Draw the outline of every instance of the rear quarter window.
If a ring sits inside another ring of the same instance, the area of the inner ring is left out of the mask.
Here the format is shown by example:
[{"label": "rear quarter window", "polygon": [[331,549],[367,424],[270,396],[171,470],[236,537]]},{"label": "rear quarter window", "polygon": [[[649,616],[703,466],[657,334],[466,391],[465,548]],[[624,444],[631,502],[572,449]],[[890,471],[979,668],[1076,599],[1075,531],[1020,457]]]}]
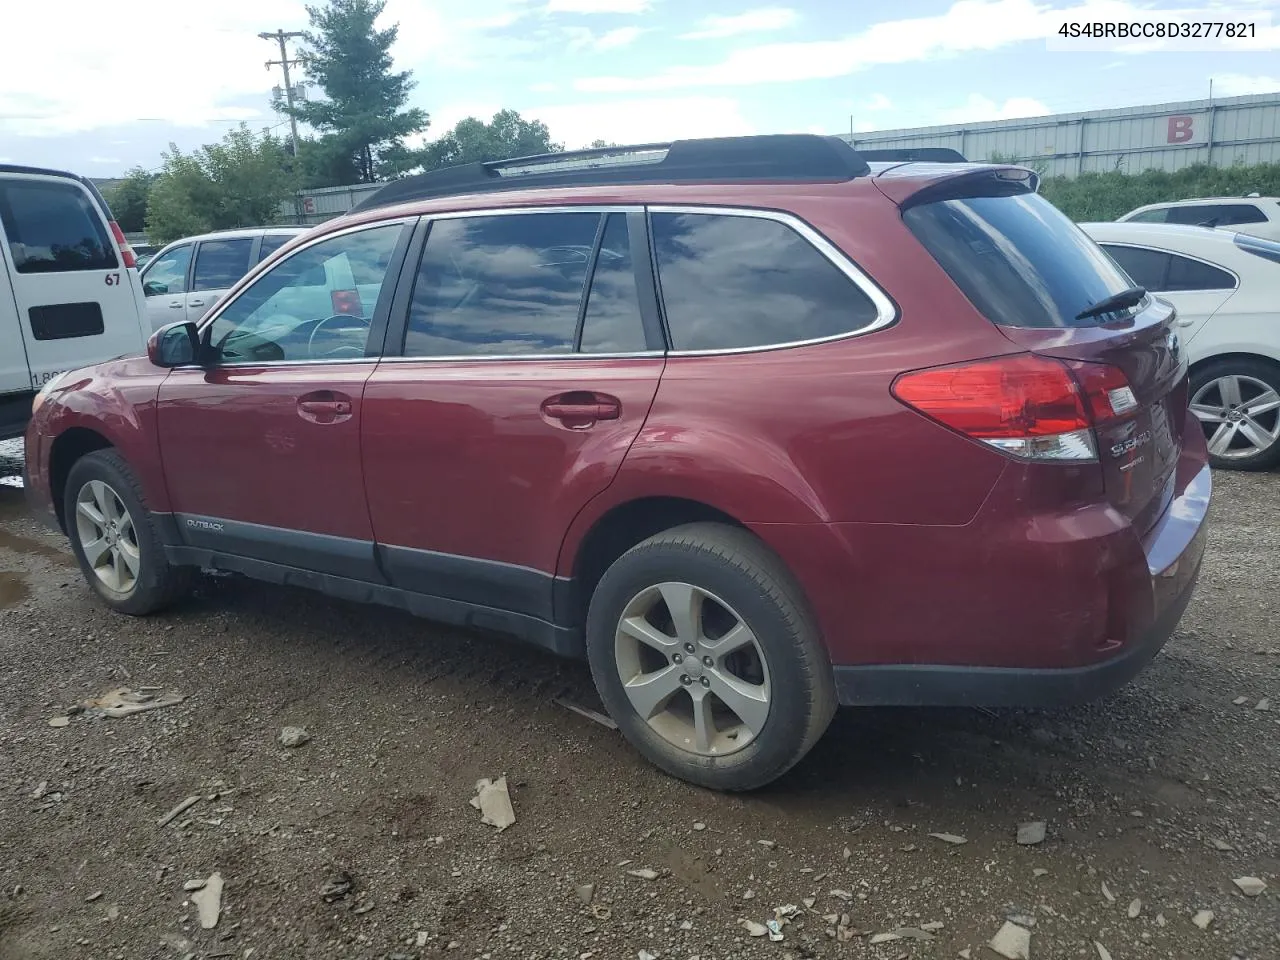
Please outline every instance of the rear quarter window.
[{"label": "rear quarter window", "polygon": [[100,215],[89,195],[74,183],[37,180],[0,181],[0,215],[17,273],[22,274],[114,269],[119,267],[114,246]]},{"label": "rear quarter window", "polygon": [[1095,326],[1112,318],[1110,314],[1080,319],[1077,315],[1132,285],[1121,269],[1076,225],[1039,194],[959,198],[921,204],[904,211],[905,224],[973,304],[983,314],[994,323],[1012,327],[1066,327]]},{"label": "rear quarter window", "polygon": [[827,338],[851,333],[875,323],[880,313],[872,299],[841,269],[792,227],[779,221],[747,215],[688,213],[654,213],[650,219],[662,297],[673,349],[680,351],[753,348]]}]

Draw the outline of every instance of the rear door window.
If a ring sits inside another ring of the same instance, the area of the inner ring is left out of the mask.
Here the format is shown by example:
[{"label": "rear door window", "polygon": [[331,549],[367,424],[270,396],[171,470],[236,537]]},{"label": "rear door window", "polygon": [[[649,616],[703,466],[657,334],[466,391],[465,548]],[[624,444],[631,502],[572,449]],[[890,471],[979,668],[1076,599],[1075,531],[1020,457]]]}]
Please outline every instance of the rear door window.
[{"label": "rear door window", "polygon": [[74,183],[36,180],[13,180],[0,183],[0,215],[17,273],[25,274],[117,269],[118,263],[114,246],[99,212],[88,194]]},{"label": "rear door window", "polygon": [[1040,328],[1095,326],[1114,318],[1113,313],[1079,319],[1079,315],[1103,300],[1132,286],[1124,272],[1075,224],[1037,193],[938,200],[909,208],[902,217],[911,231],[980,312],[997,325]]},{"label": "rear door window", "polygon": [[438,220],[431,225],[415,285],[404,345],[405,357],[493,356],[573,353],[589,267],[602,214],[596,211],[465,217]]},{"label": "rear door window", "polygon": [[1126,222],[1147,223],[1167,223],[1169,211],[1166,207],[1157,209],[1145,211],[1129,218]]},{"label": "rear door window", "polygon": [[851,333],[874,323],[880,314],[870,297],[844,272],[791,226],[775,220],[749,215],[682,213],[652,213],[651,225],[662,296],[673,349],[680,351],[752,348],[820,339]]},{"label": "rear door window", "polygon": [[248,272],[253,242],[252,237],[235,239],[202,241],[197,251],[193,282],[193,291],[225,290],[231,287]]},{"label": "rear door window", "polygon": [[262,237],[259,255],[259,262],[266,259],[274,252],[282,247],[295,237],[292,235],[267,234]]}]

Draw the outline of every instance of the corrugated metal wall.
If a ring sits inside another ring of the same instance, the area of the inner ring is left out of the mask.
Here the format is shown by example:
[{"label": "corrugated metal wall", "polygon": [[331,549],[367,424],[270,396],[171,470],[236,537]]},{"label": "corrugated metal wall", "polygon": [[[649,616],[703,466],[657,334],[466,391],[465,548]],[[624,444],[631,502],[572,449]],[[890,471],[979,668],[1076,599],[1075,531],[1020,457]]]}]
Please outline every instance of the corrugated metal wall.
[{"label": "corrugated metal wall", "polygon": [[1120,170],[1131,173],[1154,168],[1172,171],[1197,163],[1224,165],[1280,162],[1280,93],[1213,100],[1190,101],[1112,110],[970,124],[891,130],[843,135],[856,147],[897,148],[935,146],[954,148],[971,160],[986,161],[994,154],[1043,166],[1047,176],[1075,176],[1082,172]]},{"label": "corrugated metal wall", "polygon": [[[892,130],[844,135],[856,147],[898,148],[932,146],[952,147],[971,160],[986,161],[997,155],[1043,166],[1046,175],[1075,176],[1082,172],[1120,170],[1131,173],[1153,168],[1172,171],[1196,163],[1223,165],[1280,162],[1280,93],[1194,101],[982,123]],[[305,191],[281,209],[280,222],[315,224],[346,212],[381,185],[376,183]]]}]

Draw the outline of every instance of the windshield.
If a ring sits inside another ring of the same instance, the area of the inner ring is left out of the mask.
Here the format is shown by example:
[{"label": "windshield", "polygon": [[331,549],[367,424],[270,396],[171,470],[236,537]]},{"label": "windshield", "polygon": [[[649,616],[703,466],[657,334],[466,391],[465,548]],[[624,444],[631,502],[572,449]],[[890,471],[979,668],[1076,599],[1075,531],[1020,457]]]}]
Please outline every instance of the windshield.
[{"label": "windshield", "polygon": [[996,324],[1015,327],[1073,327],[1098,325],[1132,313],[1132,306],[1078,320],[1079,315],[1134,285],[1112,260],[1070,220],[1039,194],[951,199],[918,205],[904,212],[904,222],[979,311]]}]

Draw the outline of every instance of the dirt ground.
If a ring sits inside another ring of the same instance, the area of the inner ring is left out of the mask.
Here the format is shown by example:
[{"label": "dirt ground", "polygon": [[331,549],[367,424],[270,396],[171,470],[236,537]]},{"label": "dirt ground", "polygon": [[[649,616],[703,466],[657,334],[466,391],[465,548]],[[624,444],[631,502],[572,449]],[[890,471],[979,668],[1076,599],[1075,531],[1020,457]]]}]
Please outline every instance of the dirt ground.
[{"label": "dirt ground", "polygon": [[[109,614],[92,601],[63,543],[27,519],[18,489],[0,489],[0,960],[95,958],[597,958],[991,958],[987,943],[1011,916],[1031,931],[1031,958],[1277,960],[1280,947],[1280,475],[1218,475],[1213,536],[1199,593],[1167,651],[1129,688],[1102,702],[1070,711],[844,710],[807,760],[775,786],[750,796],[718,796],[671,780],[644,764],[616,733],[553,704],[554,696],[593,703],[586,667],[500,642],[453,632],[397,613],[229,578],[207,581],[197,598],[168,614],[141,621]],[[64,727],[49,725],[75,704],[123,685],[183,693],[181,705],[116,719],[73,715]],[[507,775],[518,821],[499,834],[468,804],[479,778]],[[183,883],[219,873],[225,882],[218,925],[205,931]],[[779,943],[750,935],[742,920],[763,923],[787,904],[797,908]],[[1017,845],[1019,823],[1045,821],[1043,843]],[[305,727],[311,741],[288,750],[277,742],[283,726]],[[1246,876],[1266,882],[1262,895],[1246,898],[1232,881]],[[163,827],[157,821],[188,796],[199,800]],[[1198,911],[1213,911],[1206,930],[1192,923]]]}]

